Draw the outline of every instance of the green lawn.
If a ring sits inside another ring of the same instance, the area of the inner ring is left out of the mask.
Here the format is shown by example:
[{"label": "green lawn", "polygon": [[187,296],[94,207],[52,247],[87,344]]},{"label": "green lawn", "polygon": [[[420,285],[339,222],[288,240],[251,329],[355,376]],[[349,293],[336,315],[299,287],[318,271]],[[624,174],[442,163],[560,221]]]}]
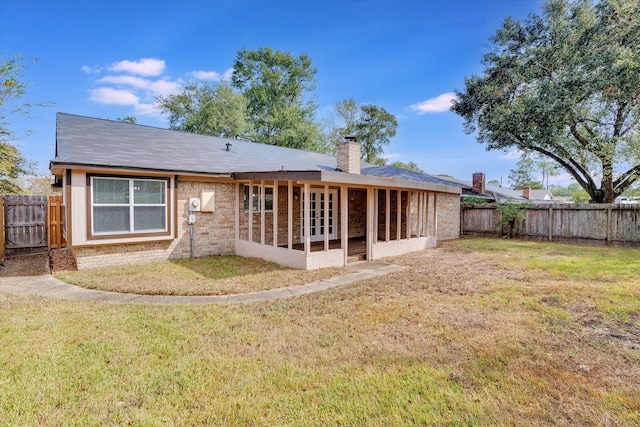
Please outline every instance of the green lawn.
[{"label": "green lawn", "polygon": [[446,243],[440,248],[389,259],[408,267],[405,271],[312,295],[259,304],[194,306],[147,306],[46,299],[0,294],[0,425],[302,425],[408,425],[497,426],[567,425],[640,426],[640,250],[584,247],[489,239],[474,239]]},{"label": "green lawn", "polygon": [[253,292],[300,285],[345,274],[346,268],[331,268],[309,271],[295,270],[256,258],[246,258],[234,255],[172,260],[77,271],[67,271],[55,274],[57,278],[63,281],[88,288],[115,292],[154,295],[223,295]]}]

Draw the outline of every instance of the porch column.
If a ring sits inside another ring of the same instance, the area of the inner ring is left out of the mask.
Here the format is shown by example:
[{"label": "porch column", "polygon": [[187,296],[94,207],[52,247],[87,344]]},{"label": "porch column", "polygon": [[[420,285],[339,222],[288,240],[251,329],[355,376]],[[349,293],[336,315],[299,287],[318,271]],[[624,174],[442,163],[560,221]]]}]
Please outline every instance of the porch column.
[{"label": "porch column", "polygon": [[324,250],[325,252],[329,250],[329,186],[325,183],[324,190],[324,219],[323,223],[324,231]]},{"label": "porch column", "polygon": [[303,197],[304,201],[303,205],[304,217],[304,248],[305,254],[309,254],[311,250],[310,245],[310,209],[310,184],[306,183],[304,186],[304,193]]},{"label": "porch column", "polygon": [[396,217],[397,223],[397,231],[396,240],[401,240],[401,199],[402,191],[399,189],[396,190],[397,200],[397,213]]},{"label": "porch column", "polygon": [[348,188],[345,186],[340,186],[340,193],[341,221],[340,229],[341,235],[341,248],[343,251],[344,265],[346,266],[348,262],[348,238],[349,234],[348,229]]},{"label": "porch column", "polygon": [[288,180],[288,198],[287,196],[288,202],[287,208],[288,210],[288,223],[287,227],[288,231],[287,244],[288,250],[292,250],[293,234],[293,182],[290,180]]},{"label": "porch column", "polygon": [[374,196],[374,204],[375,208],[374,213],[373,236],[373,239],[374,243],[378,241],[378,237],[379,215],[379,192],[377,188],[373,188]]},{"label": "porch column", "polygon": [[248,216],[249,214],[248,221],[248,241],[252,243],[253,243],[253,182],[251,179],[249,182],[248,200],[249,200],[248,206],[249,204]]},{"label": "porch column", "polygon": [[240,232],[240,226],[239,221],[241,209],[240,205],[240,201],[239,192],[240,184],[236,181],[235,188],[235,203],[236,207],[235,212],[235,236],[236,240],[239,240]]},{"label": "porch column", "polygon": [[374,222],[374,213],[375,209],[374,205],[375,201],[374,192],[375,188],[367,188],[367,197],[366,210],[367,214],[366,218],[367,228],[367,232],[366,243],[367,251],[366,260],[373,260],[372,254],[373,250]]},{"label": "porch column", "polygon": [[390,200],[390,189],[385,189],[386,195],[386,203],[385,210],[386,208],[385,223],[385,241],[388,242],[390,241],[390,209],[391,205]]},{"label": "porch column", "polygon": [[274,179],[273,186],[273,202],[272,200],[273,208],[273,246],[276,247],[278,246],[278,206],[279,202],[278,193],[278,181]]},{"label": "porch column", "polygon": [[413,191],[408,191],[408,198],[406,216],[407,217],[406,232],[407,239],[411,239],[412,234],[412,230],[411,209],[411,205],[412,201]]},{"label": "porch column", "polygon": [[420,233],[420,221],[422,218],[422,206],[420,203],[420,191],[416,191],[416,237],[423,237]]},{"label": "porch column", "polygon": [[266,220],[265,207],[266,206],[265,201],[265,195],[266,193],[265,188],[265,184],[264,180],[260,180],[260,192],[259,190],[260,198],[260,219],[261,217],[260,226],[260,244],[263,245],[265,244],[265,224]]},{"label": "porch column", "polygon": [[425,192],[425,212],[424,216],[425,226],[424,224],[425,232],[425,236],[429,236],[429,200],[430,194],[427,192]]},{"label": "porch column", "polygon": [[433,214],[434,220],[433,218],[434,224],[434,236],[437,242],[438,231],[437,228],[437,193],[433,192]]}]

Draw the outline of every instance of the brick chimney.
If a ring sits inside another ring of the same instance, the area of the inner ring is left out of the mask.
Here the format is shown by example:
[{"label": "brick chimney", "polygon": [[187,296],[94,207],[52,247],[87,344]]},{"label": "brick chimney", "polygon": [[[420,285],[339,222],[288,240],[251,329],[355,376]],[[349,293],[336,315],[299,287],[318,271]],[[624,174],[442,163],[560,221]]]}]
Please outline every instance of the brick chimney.
[{"label": "brick chimney", "polygon": [[485,174],[481,172],[477,172],[473,174],[472,183],[472,189],[474,192],[481,193],[481,194],[485,193]]},{"label": "brick chimney", "polygon": [[347,173],[360,174],[361,152],[361,145],[356,141],[354,136],[346,136],[344,142],[340,143],[337,148],[337,169]]},{"label": "brick chimney", "polygon": [[530,197],[531,187],[526,187],[522,189],[523,196],[524,198],[529,199],[530,199]]}]

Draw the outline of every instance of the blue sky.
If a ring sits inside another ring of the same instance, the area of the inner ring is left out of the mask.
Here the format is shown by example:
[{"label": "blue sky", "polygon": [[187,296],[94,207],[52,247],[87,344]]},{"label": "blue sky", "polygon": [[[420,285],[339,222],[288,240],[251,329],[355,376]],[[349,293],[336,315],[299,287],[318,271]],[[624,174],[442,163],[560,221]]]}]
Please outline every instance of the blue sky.
[{"label": "blue sky", "polygon": [[33,110],[32,118],[14,124],[13,130],[30,129],[32,133],[18,142],[28,160],[37,162],[41,171],[46,171],[50,160],[54,157],[56,111],[109,119],[134,115],[140,124],[168,128],[168,122],[153,107],[155,96],[168,94],[195,77],[215,82],[229,73],[238,50],[265,47],[309,55],[317,69],[317,87],[312,96],[318,107],[317,118],[321,119],[331,112],[336,102],[353,96],[359,104],[374,104],[394,114],[399,122],[397,134],[384,152],[389,161],[414,161],[428,173],[443,173],[470,180],[473,172],[484,171],[488,180],[502,178],[505,186],[510,169],[515,167],[517,155],[497,151],[487,152],[474,136],[465,134],[459,117],[447,110],[454,89],[463,89],[465,76],[481,72],[481,57],[489,46],[489,39],[508,15],[520,20],[540,11],[541,0],[498,0],[346,1],[318,0],[308,1],[86,0],[0,0],[0,53],[5,59],[19,53],[39,59],[25,73],[24,80],[29,83],[27,102],[55,102],[55,107]]}]

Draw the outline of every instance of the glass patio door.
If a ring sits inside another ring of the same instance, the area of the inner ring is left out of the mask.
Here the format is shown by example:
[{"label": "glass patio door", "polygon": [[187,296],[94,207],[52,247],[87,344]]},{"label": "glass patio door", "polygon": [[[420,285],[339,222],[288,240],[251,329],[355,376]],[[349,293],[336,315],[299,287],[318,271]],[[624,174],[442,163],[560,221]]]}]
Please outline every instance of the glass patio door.
[{"label": "glass patio door", "polygon": [[[337,235],[336,225],[334,212],[337,198],[337,190],[329,190],[326,202],[325,199],[324,189],[315,189],[311,188],[309,195],[310,242],[323,241],[325,237],[325,233],[329,233],[329,239],[336,239]],[[303,191],[301,203],[302,220],[301,225],[302,230],[301,234],[303,240],[304,238],[304,223],[305,219],[304,204],[306,195]],[[325,230],[324,217],[325,219],[325,202],[328,203],[328,230]]]}]

